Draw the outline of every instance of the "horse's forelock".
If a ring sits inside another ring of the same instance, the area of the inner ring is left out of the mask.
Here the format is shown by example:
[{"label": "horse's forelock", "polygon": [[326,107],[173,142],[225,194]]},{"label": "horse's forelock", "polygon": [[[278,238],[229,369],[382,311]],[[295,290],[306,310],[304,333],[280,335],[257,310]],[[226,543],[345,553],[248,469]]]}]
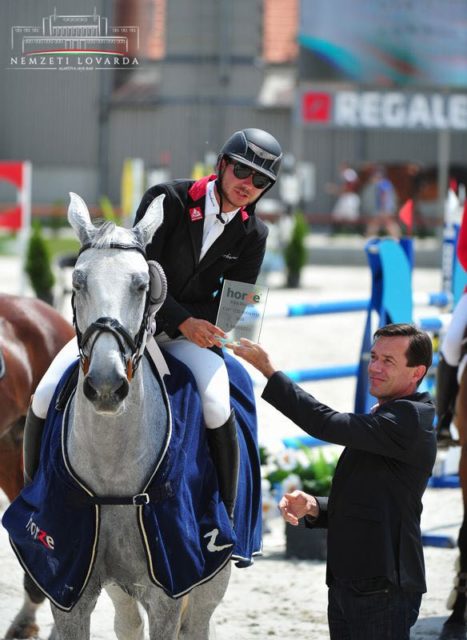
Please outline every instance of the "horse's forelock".
[{"label": "horse's forelock", "polygon": [[96,248],[107,248],[113,243],[126,245],[140,249],[143,249],[140,243],[131,230],[117,226],[114,222],[107,221],[98,227],[91,243],[91,247]]}]

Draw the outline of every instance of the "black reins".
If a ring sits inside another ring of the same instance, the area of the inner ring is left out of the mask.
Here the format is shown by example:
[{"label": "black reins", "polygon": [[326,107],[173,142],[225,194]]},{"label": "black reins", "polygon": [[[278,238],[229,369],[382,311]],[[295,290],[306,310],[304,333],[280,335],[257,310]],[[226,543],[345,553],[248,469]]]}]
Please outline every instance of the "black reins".
[{"label": "black reins", "polygon": [[[73,315],[73,323],[76,332],[81,364],[85,376],[89,369],[92,350],[100,334],[107,332],[112,334],[116,340],[123,360],[125,364],[127,379],[131,381],[141,359],[143,351],[142,347],[144,338],[148,327],[148,316],[150,297],[150,286],[146,296],[142,321],[136,335],[132,337],[119,321],[110,317],[102,317],[93,322],[85,331],[81,332],[78,326],[76,316],[75,295],[73,291],[71,302]],[[117,243],[111,243],[102,248],[138,251],[147,260],[146,252],[140,247],[136,245],[128,245]],[[83,350],[91,337],[97,331],[97,335],[87,356]],[[79,252],[78,257],[85,251],[91,248],[100,249],[91,243],[87,243],[82,246]],[[125,345],[130,348],[130,355],[127,356]]]}]

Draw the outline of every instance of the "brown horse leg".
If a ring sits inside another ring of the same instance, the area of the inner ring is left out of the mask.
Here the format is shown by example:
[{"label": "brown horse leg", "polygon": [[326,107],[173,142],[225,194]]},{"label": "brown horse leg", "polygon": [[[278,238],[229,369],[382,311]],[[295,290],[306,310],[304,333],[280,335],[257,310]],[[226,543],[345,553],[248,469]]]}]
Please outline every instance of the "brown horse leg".
[{"label": "brown horse leg", "polygon": [[[459,477],[462,490],[464,510],[464,515],[462,525],[459,533],[458,544],[460,554],[459,559],[459,568],[456,581],[455,594],[455,599],[453,608],[453,612],[444,625],[443,633],[445,631],[450,635],[442,635],[441,638],[455,638],[454,631],[454,626],[460,632],[466,628],[465,620],[467,600],[467,367],[464,371],[457,399],[456,410],[456,417],[455,422],[458,429],[460,441],[462,446],[459,467]],[[457,637],[465,638],[465,633]]]},{"label": "brown horse leg", "polygon": [[467,584],[467,522],[465,506],[464,504],[464,519],[459,532],[458,542],[459,552],[459,565],[456,580],[456,585],[454,589],[455,597],[454,603],[452,607],[453,610],[451,615],[446,622],[445,626],[449,627],[454,625],[465,630],[465,618],[467,599],[466,600]]},{"label": "brown horse leg", "polygon": [[[452,613],[444,624],[438,640],[466,640],[466,626],[465,619],[467,599],[467,515],[466,505],[464,502],[464,518],[459,533],[458,541],[459,555],[459,564],[454,587],[448,601],[448,608],[452,608]],[[462,454],[464,457],[464,462],[467,463],[465,448],[464,445]],[[454,603],[450,605],[453,597]]]},{"label": "brown horse leg", "polygon": [[24,426],[24,419],[20,419],[4,436],[0,437],[0,487],[5,493],[10,501],[14,500],[21,490],[23,486],[22,459],[22,449],[23,441],[22,434]]},{"label": "brown horse leg", "polygon": [[38,637],[39,627],[36,622],[36,611],[46,598],[29,577],[26,573],[24,579],[24,586],[25,590],[23,606],[16,616],[9,628],[5,636],[5,640],[16,639],[31,640]]},{"label": "brown horse leg", "polygon": [[[15,499],[23,487],[23,465],[22,458],[24,419],[20,419],[0,440],[0,486],[11,502]],[[39,628],[36,622],[36,610],[43,602],[45,597],[26,574],[24,580],[25,591],[23,605],[13,621],[5,635],[5,639],[30,639],[38,637]]]}]

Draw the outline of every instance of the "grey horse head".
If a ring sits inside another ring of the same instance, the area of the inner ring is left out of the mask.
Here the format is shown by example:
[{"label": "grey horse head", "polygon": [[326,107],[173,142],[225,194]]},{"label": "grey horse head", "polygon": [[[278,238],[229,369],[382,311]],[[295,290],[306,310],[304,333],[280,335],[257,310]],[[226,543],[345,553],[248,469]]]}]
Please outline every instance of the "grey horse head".
[{"label": "grey horse head", "polygon": [[86,203],[77,195],[71,192],[68,218],[80,241],[82,246],[73,274],[75,324],[80,344],[84,375],[83,392],[98,413],[115,415],[121,412],[129,390],[129,383],[144,348],[149,296],[151,286],[149,269],[144,250],[163,220],[163,195],[153,200],[142,220],[133,229],[127,229],[108,222],[99,227],[93,225]]}]

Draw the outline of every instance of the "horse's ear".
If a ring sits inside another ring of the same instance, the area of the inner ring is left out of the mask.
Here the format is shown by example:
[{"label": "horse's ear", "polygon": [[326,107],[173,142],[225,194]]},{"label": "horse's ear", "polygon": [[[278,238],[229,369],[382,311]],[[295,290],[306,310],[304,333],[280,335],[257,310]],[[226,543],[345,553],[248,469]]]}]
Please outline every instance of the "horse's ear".
[{"label": "horse's ear", "polygon": [[81,197],[70,191],[70,202],[68,210],[68,220],[78,236],[78,237],[82,245],[89,241],[95,229],[90,217],[90,216],[87,206]]},{"label": "horse's ear", "polygon": [[143,217],[133,229],[133,231],[143,247],[145,247],[151,240],[154,234],[163,221],[163,201],[165,197],[165,194],[161,194],[151,202],[151,203]]}]

